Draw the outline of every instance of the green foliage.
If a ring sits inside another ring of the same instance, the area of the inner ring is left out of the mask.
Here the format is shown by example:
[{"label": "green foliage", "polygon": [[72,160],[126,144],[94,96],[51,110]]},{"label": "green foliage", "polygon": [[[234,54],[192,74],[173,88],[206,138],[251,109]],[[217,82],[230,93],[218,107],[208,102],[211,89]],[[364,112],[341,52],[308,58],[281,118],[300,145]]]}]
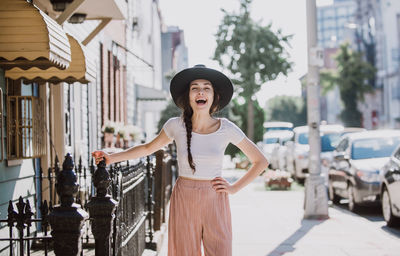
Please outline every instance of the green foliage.
[{"label": "green foliage", "polygon": [[[216,47],[213,59],[219,62],[220,65],[228,70],[234,76],[233,82],[237,86],[236,90],[240,96],[244,97],[248,103],[253,102],[252,98],[256,92],[260,90],[262,84],[268,81],[273,80],[280,74],[287,75],[287,72],[291,70],[292,63],[287,61],[289,55],[284,46],[289,44],[289,40],[292,36],[286,36],[282,34],[281,29],[275,32],[271,30],[272,24],[262,25],[260,21],[255,21],[251,19],[249,10],[252,0],[240,0],[241,6],[239,14],[233,13],[229,13],[223,9],[224,16],[216,34],[217,47]],[[255,118],[249,114],[248,117],[252,120]],[[255,128],[254,122],[251,122]]]},{"label": "green foliage", "polygon": [[[248,119],[247,110],[247,102],[242,105],[238,103],[237,99],[232,99],[232,106],[230,112],[229,119],[233,122],[246,133],[247,131],[247,117]],[[254,111],[255,115],[254,122],[255,132],[254,141],[258,142],[262,140],[264,131],[263,124],[265,119],[263,110],[258,103],[258,101],[254,101]],[[225,154],[230,154],[228,155],[234,156],[241,151],[235,146],[231,144],[226,148]]]},{"label": "green foliage", "polygon": [[116,130],[112,127],[105,127],[104,129],[104,133],[114,133],[115,131]]},{"label": "green foliage", "polygon": [[173,101],[170,101],[166,107],[161,113],[161,116],[157,126],[159,132],[160,130],[161,132],[162,127],[167,120],[173,117],[176,117],[181,115],[181,110],[177,107]]},{"label": "green foliage", "polygon": [[344,106],[344,108],[340,115],[340,117],[346,126],[361,127],[361,123],[362,115],[357,106],[357,101],[364,101],[364,97],[365,93],[371,92],[373,88],[370,82],[374,80],[376,70],[369,62],[364,60],[362,52],[355,52],[350,49],[348,44],[340,45],[340,50],[336,58],[338,69],[334,72],[326,72],[328,71],[321,72],[321,83],[326,90],[328,90],[338,86],[340,92],[340,96]]},{"label": "green foliage", "polygon": [[299,126],[307,124],[307,114],[306,103],[303,98],[299,97],[289,96],[278,96],[268,101],[266,113],[268,121],[281,121],[292,122],[294,126]]},{"label": "green foliage", "polygon": [[289,55],[284,47],[292,36],[283,36],[281,30],[273,32],[271,28],[271,23],[265,26],[258,22],[251,20],[249,11],[251,0],[241,0],[241,5],[240,14],[229,13],[224,10],[224,17],[216,35],[217,43],[217,47],[214,54],[214,60],[218,61],[220,65],[228,69],[235,78],[235,84],[241,86],[240,95],[246,98],[250,97],[260,90],[262,84],[269,80],[273,80],[281,73],[286,75],[291,68],[291,63],[287,61]]}]

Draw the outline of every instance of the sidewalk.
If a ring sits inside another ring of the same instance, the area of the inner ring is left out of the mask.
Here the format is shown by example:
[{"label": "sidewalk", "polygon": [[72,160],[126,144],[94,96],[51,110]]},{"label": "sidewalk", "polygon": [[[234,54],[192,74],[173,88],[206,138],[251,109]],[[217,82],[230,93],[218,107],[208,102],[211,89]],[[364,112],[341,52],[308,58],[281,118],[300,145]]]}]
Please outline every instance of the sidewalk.
[{"label": "sidewalk", "polygon": [[[400,255],[400,229],[389,229],[381,223],[372,221],[336,206],[330,207],[329,212],[330,218],[326,220],[303,220],[303,191],[298,189],[294,191],[266,191],[261,176],[249,185],[237,194],[230,196],[230,200],[232,212],[233,238],[233,256],[242,256],[246,255],[257,256],[274,256],[283,255],[290,256],[294,255],[305,256],[321,255],[328,256],[391,256]],[[232,182],[244,173],[240,171],[224,171],[223,176]],[[167,236],[160,251],[159,256],[167,256]]]}]

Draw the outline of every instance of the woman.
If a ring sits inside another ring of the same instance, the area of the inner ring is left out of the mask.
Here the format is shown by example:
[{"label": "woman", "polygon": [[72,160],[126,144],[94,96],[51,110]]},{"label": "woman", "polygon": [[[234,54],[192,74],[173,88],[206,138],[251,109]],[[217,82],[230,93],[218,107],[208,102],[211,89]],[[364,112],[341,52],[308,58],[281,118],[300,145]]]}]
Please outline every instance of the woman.
[{"label": "woman", "polygon": [[[118,162],[149,155],[175,140],[177,147],[177,152],[179,176],[174,186],[170,201],[170,208],[168,228],[168,256],[192,256],[201,255],[201,242],[203,242],[204,251],[206,256],[232,256],[232,240],[231,217],[228,194],[234,194],[251,182],[268,166],[267,160],[255,145],[245,135],[237,126],[225,118],[216,118],[211,115],[226,106],[229,102],[233,93],[233,87],[231,81],[222,73],[213,69],[207,68],[203,65],[197,65],[192,68],[185,69],[174,76],[171,82],[170,89],[173,100],[183,111],[182,117],[171,118],[164,125],[158,136],[148,143],[136,146],[119,153],[109,154],[102,151],[94,151],[93,155],[97,163],[104,158],[107,164]],[[250,168],[242,178],[231,184],[221,177],[221,173],[224,151],[229,143],[235,144],[248,158],[252,164]]]}]

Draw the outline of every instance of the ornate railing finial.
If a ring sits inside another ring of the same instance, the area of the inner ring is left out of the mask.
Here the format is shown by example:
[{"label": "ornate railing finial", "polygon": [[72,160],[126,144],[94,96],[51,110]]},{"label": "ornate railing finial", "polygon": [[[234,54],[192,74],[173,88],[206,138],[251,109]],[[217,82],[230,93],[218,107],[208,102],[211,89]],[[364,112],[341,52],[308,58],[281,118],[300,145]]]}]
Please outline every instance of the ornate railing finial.
[{"label": "ornate railing finial", "polygon": [[74,163],[72,158],[69,152],[65,157],[63,164],[63,169],[57,176],[57,182],[56,186],[57,194],[60,196],[61,206],[66,207],[71,207],[74,202],[74,198],[78,191],[79,185],[77,182],[77,177],[74,171],[73,172],[74,167]]}]

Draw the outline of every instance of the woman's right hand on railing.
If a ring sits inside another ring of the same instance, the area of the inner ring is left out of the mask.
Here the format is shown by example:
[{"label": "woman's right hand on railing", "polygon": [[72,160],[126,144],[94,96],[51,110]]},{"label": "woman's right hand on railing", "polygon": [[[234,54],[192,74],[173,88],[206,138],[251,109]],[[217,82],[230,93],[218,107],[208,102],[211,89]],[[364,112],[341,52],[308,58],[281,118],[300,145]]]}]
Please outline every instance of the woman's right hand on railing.
[{"label": "woman's right hand on railing", "polygon": [[112,163],[111,159],[111,155],[101,150],[96,151],[92,152],[92,156],[95,158],[96,165],[101,161],[104,159],[106,163],[106,165],[108,165]]}]

